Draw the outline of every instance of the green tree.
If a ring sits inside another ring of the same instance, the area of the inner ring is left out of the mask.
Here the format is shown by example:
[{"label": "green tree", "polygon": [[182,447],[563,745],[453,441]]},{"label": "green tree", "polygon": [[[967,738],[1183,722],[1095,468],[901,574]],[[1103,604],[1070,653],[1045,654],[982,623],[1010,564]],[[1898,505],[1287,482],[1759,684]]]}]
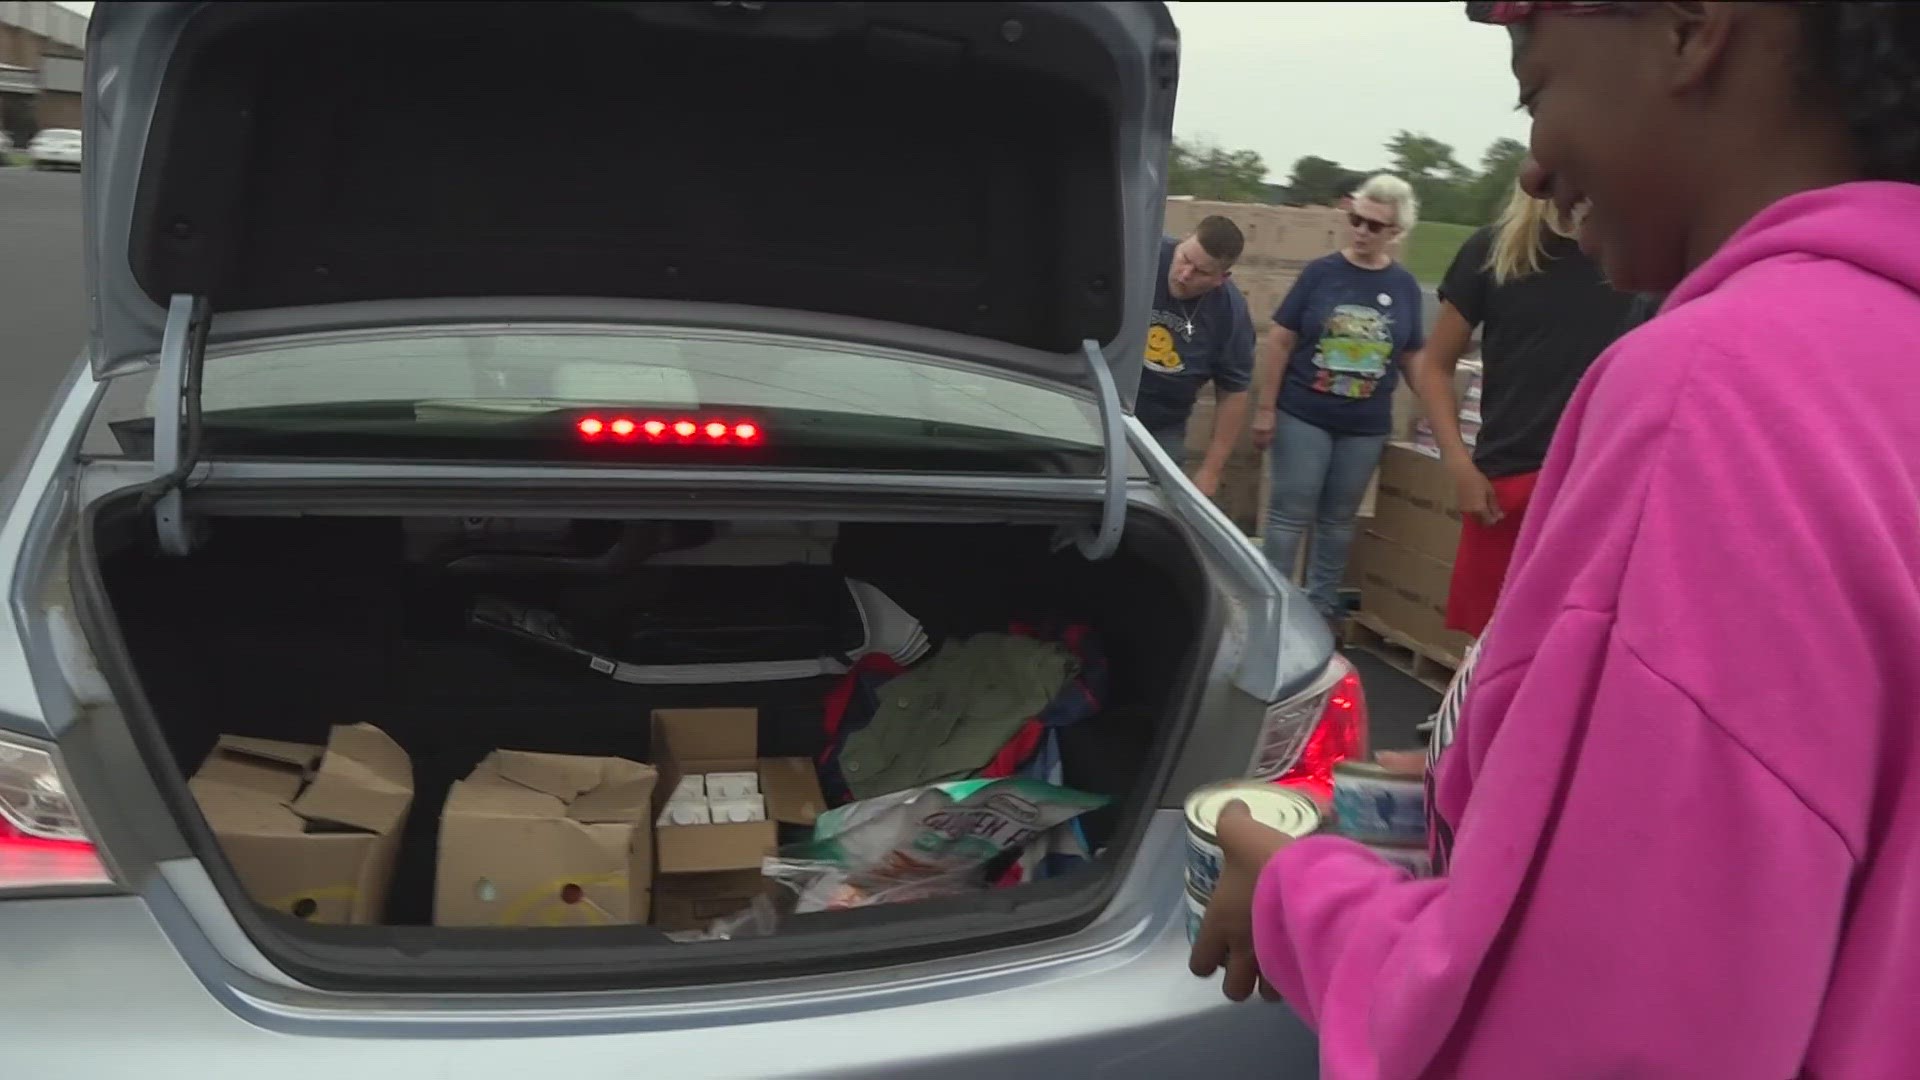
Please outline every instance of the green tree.
[{"label": "green tree", "polygon": [[1187,141],[1175,138],[1169,164],[1168,195],[1192,195],[1195,199],[1257,203],[1266,201],[1268,186],[1266,182],[1267,169],[1258,152],[1247,150],[1227,150],[1211,143]]},{"label": "green tree", "polygon": [[1432,137],[1423,134],[1402,130],[1389,140],[1386,146],[1393,170],[1411,181],[1422,180],[1458,181],[1469,174],[1467,169],[1459,163],[1451,146]]},{"label": "green tree", "polygon": [[1474,183],[1473,216],[1467,223],[1478,224],[1492,221],[1508,199],[1529,151],[1525,144],[1511,138],[1501,138],[1489,145],[1482,158],[1480,174]]},{"label": "green tree", "polygon": [[1334,161],[1309,154],[1294,161],[1287,185],[1290,201],[1304,204],[1332,204],[1351,192],[1364,178],[1364,174],[1347,168]]}]

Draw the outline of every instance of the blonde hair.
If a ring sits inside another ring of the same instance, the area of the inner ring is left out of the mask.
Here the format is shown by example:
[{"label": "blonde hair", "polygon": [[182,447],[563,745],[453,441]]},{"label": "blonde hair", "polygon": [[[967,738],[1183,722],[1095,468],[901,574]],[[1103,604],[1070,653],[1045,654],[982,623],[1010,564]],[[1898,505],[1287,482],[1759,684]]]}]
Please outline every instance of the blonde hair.
[{"label": "blonde hair", "polygon": [[1534,198],[1516,184],[1510,197],[1495,223],[1495,233],[1486,264],[1496,285],[1540,272],[1545,254],[1545,234],[1548,230],[1564,238],[1571,238],[1571,230],[1557,209],[1551,202]]},{"label": "blonde hair", "polygon": [[1402,237],[1411,232],[1418,220],[1419,204],[1418,197],[1411,185],[1400,177],[1387,172],[1368,177],[1351,196],[1355,200],[1364,200],[1391,207],[1395,216],[1394,225],[1399,228]]}]

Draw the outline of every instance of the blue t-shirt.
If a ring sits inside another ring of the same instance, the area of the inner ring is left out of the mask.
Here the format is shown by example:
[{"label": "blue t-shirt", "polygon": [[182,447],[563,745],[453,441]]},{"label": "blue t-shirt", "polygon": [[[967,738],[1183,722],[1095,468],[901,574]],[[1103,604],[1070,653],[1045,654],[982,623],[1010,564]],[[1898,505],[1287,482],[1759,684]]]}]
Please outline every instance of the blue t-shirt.
[{"label": "blue t-shirt", "polygon": [[1196,298],[1183,300],[1172,297],[1167,284],[1177,241],[1163,236],[1154,303],[1148,333],[1143,372],[1136,400],[1135,415],[1147,428],[1157,430],[1186,422],[1201,387],[1211,380],[1221,394],[1243,391],[1250,387],[1253,371],[1254,334],[1245,299],[1230,279]]},{"label": "blue t-shirt", "polygon": [[1297,335],[1278,394],[1277,409],[1295,418],[1339,435],[1381,435],[1391,432],[1391,394],[1397,382],[1399,365],[1407,353],[1423,347],[1422,292],[1415,278],[1397,262],[1380,269],[1361,268],[1337,252],[1308,263],[1274,315],[1274,321]]}]

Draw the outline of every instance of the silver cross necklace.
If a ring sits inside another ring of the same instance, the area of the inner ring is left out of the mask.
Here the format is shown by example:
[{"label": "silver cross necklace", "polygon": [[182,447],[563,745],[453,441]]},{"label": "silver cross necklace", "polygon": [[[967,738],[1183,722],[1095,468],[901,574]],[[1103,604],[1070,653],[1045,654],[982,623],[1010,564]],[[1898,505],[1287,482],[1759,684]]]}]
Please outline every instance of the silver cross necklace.
[{"label": "silver cross necklace", "polygon": [[1182,314],[1184,321],[1182,332],[1183,338],[1190,341],[1195,330],[1194,313],[1194,306],[1197,301],[1185,305]]}]

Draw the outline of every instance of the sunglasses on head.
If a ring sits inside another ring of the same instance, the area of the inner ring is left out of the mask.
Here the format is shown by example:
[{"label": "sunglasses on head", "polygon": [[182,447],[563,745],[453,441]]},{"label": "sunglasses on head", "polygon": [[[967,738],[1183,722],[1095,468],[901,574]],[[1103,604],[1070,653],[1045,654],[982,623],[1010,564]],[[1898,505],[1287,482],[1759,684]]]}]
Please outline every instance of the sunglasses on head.
[{"label": "sunglasses on head", "polygon": [[1392,223],[1383,222],[1365,217],[1355,212],[1349,211],[1348,216],[1351,226],[1357,229],[1364,229],[1370,233],[1379,234],[1396,228]]},{"label": "sunglasses on head", "polygon": [[1475,22],[1494,25],[1510,25],[1523,22],[1535,15],[1547,13],[1582,14],[1602,11],[1611,5],[1611,0],[1470,0],[1465,5],[1468,18]]}]

